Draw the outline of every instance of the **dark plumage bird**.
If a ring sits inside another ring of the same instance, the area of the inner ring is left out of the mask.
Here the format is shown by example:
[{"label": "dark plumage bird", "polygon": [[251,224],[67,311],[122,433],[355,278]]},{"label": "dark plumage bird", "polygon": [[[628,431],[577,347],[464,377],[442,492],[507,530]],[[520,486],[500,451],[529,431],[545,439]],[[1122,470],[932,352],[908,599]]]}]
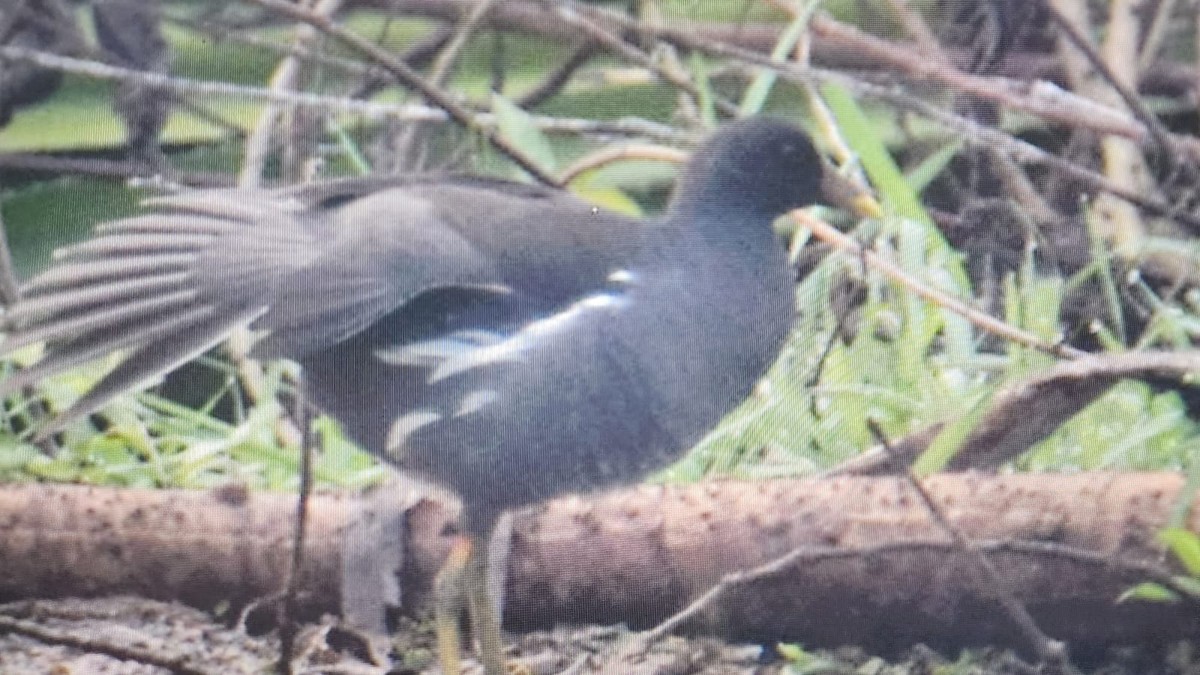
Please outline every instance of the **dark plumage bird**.
[{"label": "dark plumage bird", "polygon": [[459,565],[439,582],[444,668],[457,667],[456,615],[464,603],[456,575],[464,572],[486,670],[499,673],[499,632],[482,584],[484,539],[502,512],[560,494],[633,482],[679,457],[745,397],[777,356],[794,319],[793,274],[771,224],[778,215],[816,202],[830,182],[807,135],[789,125],[760,118],[726,124],[690,159],[665,217],[645,223],[597,209],[562,191],[489,179],[467,177],[360,179],[287,189],[206,191],[152,200],[155,213],[99,225],[95,238],[57,252],[56,264],[24,286],[22,300],[5,317],[10,330],[0,352],[45,340],[47,357],[0,385],[5,392],[117,350],[125,350],[125,360],[60,419],[70,419],[218,344],[234,326],[248,323],[257,336],[256,356],[293,358],[303,366],[305,391],[367,449],[398,467],[450,488],[463,498],[465,531],[476,541],[456,554]]}]

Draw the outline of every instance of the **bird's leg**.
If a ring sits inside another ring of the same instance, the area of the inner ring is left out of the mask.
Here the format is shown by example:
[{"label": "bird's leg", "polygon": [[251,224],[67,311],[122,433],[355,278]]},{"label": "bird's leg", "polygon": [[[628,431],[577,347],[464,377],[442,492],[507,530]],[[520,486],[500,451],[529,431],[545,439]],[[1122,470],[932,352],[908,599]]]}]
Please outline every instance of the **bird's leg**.
[{"label": "bird's leg", "polygon": [[440,667],[445,675],[461,675],[461,644],[459,624],[464,608],[469,608],[473,634],[479,644],[479,659],[483,666],[485,675],[507,675],[500,632],[498,613],[488,592],[487,577],[488,555],[488,534],[457,537],[446,562],[435,579],[435,617]]},{"label": "bird's leg", "polygon": [[465,605],[463,582],[465,572],[474,548],[472,540],[464,536],[456,538],[446,562],[437,575],[434,582],[436,636],[439,661],[444,675],[461,675],[461,659],[460,655],[461,643],[459,625]]},{"label": "bird's leg", "polygon": [[465,576],[466,592],[472,624],[472,630],[479,646],[479,657],[486,675],[503,675],[507,672],[503,657],[503,647],[500,631],[500,616],[488,590],[488,553],[490,536],[486,535],[472,539],[472,554],[466,564]]}]

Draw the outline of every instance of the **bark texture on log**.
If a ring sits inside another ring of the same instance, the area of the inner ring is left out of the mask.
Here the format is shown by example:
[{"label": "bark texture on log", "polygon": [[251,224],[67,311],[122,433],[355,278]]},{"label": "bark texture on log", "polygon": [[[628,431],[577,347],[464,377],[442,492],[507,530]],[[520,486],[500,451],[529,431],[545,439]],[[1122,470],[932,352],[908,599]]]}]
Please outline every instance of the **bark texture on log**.
[{"label": "bark texture on log", "polygon": [[[536,625],[538,616],[570,621],[654,623],[731,572],[750,569],[802,547],[809,553],[779,572],[735,587],[703,615],[704,628],[736,639],[799,640],[808,645],[871,644],[882,650],[923,642],[939,645],[1021,644],[1011,620],[1001,610],[975,561],[950,545],[907,482],[896,478],[842,478],[829,480],[707,484],[683,489],[643,487],[629,494],[555,501],[537,518],[518,526],[510,570],[508,620],[513,626]],[[1109,562],[1162,560],[1154,532],[1166,524],[1185,481],[1170,474],[985,475],[962,474],[933,477],[925,484],[953,524],[975,542],[1020,541],[1076,548],[1100,555],[1100,560],[1075,559],[1045,551],[1000,549],[988,554],[1009,588],[1051,636],[1075,643],[1137,642],[1197,633],[1200,619],[1193,610],[1135,603],[1116,606],[1117,595],[1144,578]],[[1192,506],[1188,527],[1200,532],[1200,512]]]},{"label": "bark texture on log", "polygon": [[[676,611],[724,577],[794,553],[794,562],[731,587],[689,625],[739,639],[800,641],[807,645],[861,644],[884,650],[920,641],[937,645],[1018,644],[1017,635],[972,558],[950,545],[908,484],[896,478],[843,477],[830,480],[714,483],[683,487],[645,486],[593,497],[561,499],[517,516],[508,567],[506,626],[517,629],[567,622],[621,622],[647,627]],[[241,604],[277,592],[284,582],[294,503],[291,495],[122,490],[38,485],[7,488],[0,492],[0,599],[132,593],[208,607],[222,600]],[[1004,582],[1051,636],[1084,645],[1164,640],[1200,633],[1200,618],[1185,606],[1114,603],[1118,594],[1145,577],[1128,562],[1150,564],[1164,560],[1155,536],[1183,497],[1184,478],[1174,474],[964,475],[929,478],[926,486],[954,524],[988,553]],[[349,534],[362,515],[359,499],[320,495],[314,499],[304,589],[309,610],[336,611],[347,584],[380,582],[342,571]],[[407,600],[421,597],[452,533],[455,506],[419,499],[413,506],[384,520],[407,524],[402,560],[387,561],[378,568],[400,569]],[[1200,509],[1187,507],[1187,527],[1200,533]]]},{"label": "bark texture on log", "polygon": [[[295,514],[295,495],[280,494],[249,494],[235,487],[208,492],[140,490],[58,485],[5,486],[0,498],[0,600],[131,594],[157,599],[172,599],[208,609],[224,601],[241,604],[273,594],[283,588],[288,568],[290,538]],[[322,496],[310,516],[305,587],[308,604],[336,608],[340,590],[330,581],[338,578],[342,533],[355,499]]]}]

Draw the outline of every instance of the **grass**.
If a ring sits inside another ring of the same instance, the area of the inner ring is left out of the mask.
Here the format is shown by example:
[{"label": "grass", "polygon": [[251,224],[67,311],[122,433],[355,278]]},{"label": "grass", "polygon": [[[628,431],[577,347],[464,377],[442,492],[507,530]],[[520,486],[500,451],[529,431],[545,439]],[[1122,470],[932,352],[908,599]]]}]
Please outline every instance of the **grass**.
[{"label": "grass", "polygon": [[[869,423],[873,421],[893,440],[944,421],[951,429],[921,463],[934,469],[945,461],[1001,388],[1053,365],[1052,357],[992,337],[954,313],[920,298],[841,253],[815,261],[796,289],[798,323],[781,357],[749,399],[684,458],[651,480],[692,483],[715,477],[762,479],[810,475],[849,459],[876,443]],[[295,491],[299,484],[300,444],[281,400],[291,400],[292,364],[267,364],[262,395],[255,401],[244,393],[233,369],[217,355],[203,361],[219,384],[195,407],[186,407],[153,390],[121,397],[97,415],[69,426],[56,456],[47,456],[26,440],[36,415],[23,395],[9,396],[0,419],[0,482],[45,481],[151,488],[206,488],[234,483],[256,490]],[[964,253],[954,250],[925,210],[922,192],[949,166],[962,144],[943,137],[931,123],[859,106],[846,92],[830,87],[812,93],[761,74],[739,102],[743,110],[795,111],[811,96],[829,108],[833,132],[845,138],[889,210],[886,219],[865,223],[857,234],[918,280],[969,301],[977,296],[965,270]],[[1116,386],[1009,465],[1015,471],[1172,470],[1200,479],[1200,427],[1178,394],[1130,381]],[[1040,271],[1031,259],[1003,278],[1002,318],[1051,342],[1058,340],[1071,295],[1095,281],[1115,322],[1093,328],[1108,351],[1187,347],[1200,332],[1200,291],[1165,298],[1140,279],[1116,279],[1103,240],[1092,238],[1093,263],[1067,279]],[[4,195],[4,216],[22,276],[42,266],[53,247],[80,238],[91,224],[133,212],[137,193],[104,180],[66,179],[22,187]],[[508,41],[501,50],[491,35],[482,35],[463,53],[463,69],[452,88],[475,102],[488,102],[494,57],[502,52],[507,76],[493,103],[507,135],[547,167],[561,167],[588,148],[579,140],[542,136],[504,102],[518,97],[562,57],[561,49],[535,41]],[[109,109],[110,86],[69,76],[65,87],[47,103],[20,114],[0,134],[0,151],[112,150],[122,144],[123,128]],[[541,114],[611,120],[630,115],[663,121],[679,115],[680,95],[663,84],[612,85],[600,77],[584,77],[539,108]],[[277,56],[243,45],[206,43],[187,31],[175,30],[176,72],[187,77],[262,85],[275,65]],[[319,489],[352,490],[383,482],[387,469],[344,437],[334,419],[318,417],[311,428],[320,443],[313,472]],[[239,148],[208,124],[176,112],[163,135],[168,143],[197,145],[172,159],[191,169],[231,170],[240,164]],[[631,186],[664,185],[671,170],[659,164],[624,162],[597,171],[588,185],[605,203],[633,211],[656,206]],[[66,408],[102,375],[100,364],[41,382],[36,393],[53,411]],[[712,119],[714,93],[736,97],[715,59],[693,56],[683,60],[703,94],[696,117]],[[791,644],[779,647],[792,672],[885,672],[879,662],[845,665]],[[1135,294],[1150,311],[1149,327],[1134,342],[1121,318],[1121,294]],[[249,129],[263,107],[248,101],[224,100],[204,103],[240,128]],[[710,19],[741,19],[741,3],[663,3],[669,16],[705,7]],[[392,21],[380,38],[388,47],[410,44],[426,26],[425,21]],[[905,134],[928,145],[926,157],[903,171],[890,152]],[[357,151],[348,139],[324,139],[331,150],[327,166],[341,169]],[[933,673],[981,672],[966,653],[957,663],[939,663]],[[337,122],[363,136],[372,132],[370,121],[344,117]],[[381,21],[366,11],[351,22],[366,35]],[[1188,540],[1175,546],[1190,555],[1189,573],[1194,580],[1197,544]],[[286,42],[291,32],[267,26],[256,35]],[[488,168],[507,166],[486,151],[474,159]],[[379,100],[406,101],[406,93],[391,88]],[[330,77],[314,88],[336,92],[337,77]],[[756,5],[750,18],[777,17]],[[590,69],[622,64],[601,59]],[[845,12],[849,1],[829,3]]]},{"label": "grass", "polygon": [[[890,436],[899,437],[936,422],[962,419],[1000,387],[1052,364],[1050,357],[1015,346],[999,344],[956,316],[871,273],[862,279],[864,300],[849,317],[836,315],[831,299],[840,285],[861,273],[858,261],[840,254],[825,257],[799,284],[797,291],[798,326],[784,353],[753,396],[680,463],[661,474],[662,481],[693,481],[715,475],[755,478],[801,475],[834,465],[875,444],[866,422],[875,419]],[[282,441],[279,426],[285,416],[276,396],[286,391],[284,364],[268,367],[269,392],[232,422],[216,418],[210,410],[190,410],[149,393],[124,397],[103,412],[110,426],[98,434],[90,421],[79,422],[68,431],[63,452],[52,460],[9,435],[0,437],[0,477],[6,480],[48,480],[144,486],[205,487],[231,480],[264,489],[292,489],[296,484],[298,444]],[[1175,392],[1159,392],[1140,382],[1125,382],[1111,390],[1016,462],[1020,470],[1192,470],[1200,445],[1200,430]],[[1007,277],[1007,320],[1052,340],[1069,285],[1026,268]],[[952,286],[957,274],[937,266],[954,258],[928,240],[928,231],[900,218],[889,218],[878,241],[915,276],[938,282],[966,298],[972,289]],[[319,484],[353,488],[380,480],[384,471],[345,439],[331,420],[319,419],[314,426],[324,447],[316,466]],[[103,372],[95,369],[52,378],[39,389],[55,409],[64,407]],[[1159,316],[1164,336],[1187,330],[1171,322],[1195,322],[1195,313],[1157,298],[1174,309]],[[22,401],[13,396],[9,406],[19,413]],[[236,391],[236,382],[230,377],[226,387]]]},{"label": "grass", "polygon": [[[938,422],[963,419],[1001,387],[1051,364],[1048,356],[1012,346],[1001,351],[984,345],[987,337],[943,309],[914,298],[879,278],[867,278],[866,302],[855,310],[853,336],[843,340],[829,300],[838,278],[858,263],[838,256],[827,258],[800,284],[798,294],[801,321],[786,351],[758,391],[682,462],[664,474],[664,480],[690,481],[714,474],[751,478],[781,475],[799,475],[834,466],[875,443],[866,421],[874,419],[894,439]],[[1015,463],[1022,470],[1192,470],[1200,445],[1200,425],[1190,419],[1177,392],[1158,392],[1141,382],[1123,382],[1104,395]],[[1047,317],[1055,317],[1065,299],[1064,284],[1029,273],[1010,279],[1009,321],[1045,334],[1058,329]],[[930,270],[919,258],[907,269],[918,277]]]},{"label": "grass", "polygon": [[[798,327],[780,359],[753,396],[680,463],[660,474],[661,480],[692,481],[715,475],[762,477],[808,474],[853,456],[875,442],[866,422],[871,419],[896,438],[938,422],[961,420],[966,429],[999,388],[1052,364],[1049,356],[998,342],[957,316],[870,272],[863,274],[858,260],[832,254],[816,264],[797,287]],[[291,489],[296,484],[297,446],[278,431],[284,415],[273,394],[239,408],[234,419],[220,419],[211,409],[189,410],[151,393],[123,398],[104,411],[103,434],[87,419],[67,431],[63,452],[51,460],[11,433],[0,435],[0,477],[9,480],[60,480],[114,484],[198,487],[232,480],[267,489]],[[905,174],[893,161],[887,145],[896,137],[896,123],[885,110],[861,109],[846,92],[830,86],[811,93],[762,75],[743,94],[743,109],[794,109],[808,96],[828,107],[835,132],[848,141],[891,214],[859,233],[921,281],[966,299],[975,297],[959,252],[952,249],[923,208],[921,193],[948,165],[959,144],[941,143]],[[1021,470],[1192,468],[1200,433],[1177,396],[1131,382],[1119,385],[1015,463]],[[135,194],[108,182],[68,180],[21,189],[5,199],[4,210],[22,274],[41,266],[53,246],[80,237],[88,224],[130,212]],[[122,132],[107,107],[108,85],[70,78],[53,100],[20,115],[0,136],[0,149],[81,149],[119,146]],[[1095,263],[1069,280],[1041,274],[1031,262],[1003,279],[1006,320],[1054,342],[1059,336],[1061,314],[1073,288],[1096,278],[1114,308],[1119,290],[1098,240]],[[543,106],[541,113],[602,118],[636,114],[652,119],[668,120],[678,109],[677,94],[661,84],[615,86],[585,78]],[[470,44],[454,89],[478,100],[487,94],[493,56],[502,52],[506,68],[505,94],[519,93],[561,57],[561,47],[520,40],[501,49],[486,33]],[[177,72],[191,77],[254,84],[266,80],[277,56],[235,42],[215,46],[187,31],[173,29]],[[1155,313],[1138,345],[1127,345],[1123,324],[1102,328],[1109,350],[1184,345],[1200,324],[1200,299],[1162,298],[1144,284],[1136,289]],[[382,470],[341,436],[334,421],[319,419],[315,426],[324,448],[317,466],[318,482],[332,486],[358,486],[379,480]],[[580,143],[533,134],[518,111],[493,98],[511,137],[550,167],[585,149]],[[352,26],[389,44],[409,44],[428,25],[420,20],[385,21],[366,11],[351,20]],[[615,189],[663,176],[663,167],[628,164],[605,168],[601,184],[611,202],[639,208]],[[99,377],[94,369],[51,379],[39,391],[58,410]],[[181,161],[194,168],[237,165],[226,145],[191,150]],[[166,131],[167,141],[194,142],[211,138],[214,131],[178,114]],[[708,79],[719,63],[698,56],[684,62],[707,97],[724,84]],[[225,100],[216,110],[246,128],[260,106]],[[22,430],[25,401],[16,395],[8,400],[10,430]],[[668,13],[695,12],[698,18],[731,19],[709,8],[670,6]],[[257,38],[287,39],[283,28],[256,28]],[[861,301],[838,310],[837,296],[860,291]],[[226,377],[225,390],[244,402],[235,378]],[[270,381],[283,390],[282,366],[272,366]],[[330,161],[337,166],[347,163],[335,154]]]},{"label": "grass", "polygon": [[[664,480],[686,482],[717,474],[754,478],[804,474],[836,465],[876,443],[867,423],[873,419],[893,440],[939,422],[958,423],[958,439],[966,436],[998,389],[1054,364],[1052,357],[1014,344],[993,345],[988,336],[957,315],[870,273],[858,282],[865,285],[865,300],[848,318],[834,313],[836,289],[859,275],[860,262],[837,254],[825,258],[797,287],[799,323],[793,339],[758,391],[684,460],[661,475]],[[1142,382],[1121,382],[1014,463],[1021,470],[1195,470],[1200,449],[1200,424],[1190,418],[1177,392],[1160,393]],[[967,301],[975,296],[958,252],[950,247],[921,205],[919,190],[931,180],[929,165],[918,166],[911,179],[897,168],[867,115],[843,90],[829,87],[822,93],[890,213],[874,234],[875,247],[904,268],[914,278]],[[1005,320],[1053,344],[1061,338],[1063,309],[1071,291],[1089,275],[1099,276],[1113,306],[1117,291],[1106,258],[1069,280],[1039,273],[1030,255],[1021,269],[1004,277]],[[1112,341],[1109,349],[1185,347],[1188,335],[1196,335],[1197,303],[1168,302],[1143,283],[1139,288],[1156,314],[1138,346]],[[918,463],[933,471],[951,457],[947,455]]]}]

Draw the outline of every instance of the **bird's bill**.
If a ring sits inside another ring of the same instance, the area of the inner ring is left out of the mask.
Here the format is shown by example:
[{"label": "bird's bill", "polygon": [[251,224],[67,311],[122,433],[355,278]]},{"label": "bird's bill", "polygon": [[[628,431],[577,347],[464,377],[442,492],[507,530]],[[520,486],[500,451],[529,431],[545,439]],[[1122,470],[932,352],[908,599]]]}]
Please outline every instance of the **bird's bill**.
[{"label": "bird's bill", "polygon": [[855,181],[843,176],[831,164],[825,163],[821,186],[823,201],[828,205],[845,209],[861,217],[872,218],[879,218],[883,216],[883,208],[872,193],[866,188]]}]

